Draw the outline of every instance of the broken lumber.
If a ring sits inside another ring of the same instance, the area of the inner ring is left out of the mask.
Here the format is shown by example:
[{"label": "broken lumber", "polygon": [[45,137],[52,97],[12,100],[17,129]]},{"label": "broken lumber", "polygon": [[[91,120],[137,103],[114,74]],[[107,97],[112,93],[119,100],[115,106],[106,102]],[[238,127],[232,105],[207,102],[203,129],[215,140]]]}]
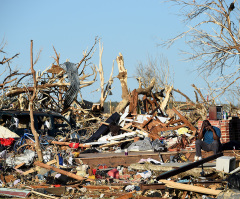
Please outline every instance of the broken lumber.
[{"label": "broken lumber", "polygon": [[130,95],[129,100],[130,101],[129,108],[129,113],[131,113],[131,115],[137,115],[138,100],[138,94],[135,88]]},{"label": "broken lumber", "polygon": [[108,147],[122,143],[132,141],[135,139],[133,138],[131,139],[129,139],[120,141],[114,142],[107,144],[106,144],[99,146],[99,148]]},{"label": "broken lumber", "polygon": [[158,189],[158,190],[161,189],[163,190],[166,189],[166,186],[162,184],[145,184],[141,183],[140,186],[141,191],[143,191],[151,189],[151,190]]},{"label": "broken lumber", "polygon": [[192,129],[193,133],[194,136],[197,131],[197,129],[183,116],[173,107],[172,109],[178,116],[183,122],[185,125],[186,123],[186,127],[187,125],[190,129],[191,131]]},{"label": "broken lumber", "polygon": [[84,186],[80,186],[88,189],[103,189],[107,190],[114,189],[122,189],[125,187],[123,186],[103,186],[89,185],[82,185]]},{"label": "broken lumber", "polygon": [[24,165],[25,163],[24,162],[14,167],[14,169],[17,169]]},{"label": "broken lumber", "polygon": [[[71,142],[67,142],[55,141],[51,141],[51,145],[52,144],[62,145],[69,146],[70,143],[71,145]],[[82,148],[88,148],[91,146],[88,144],[80,144],[79,142],[79,147]]]},{"label": "broken lumber", "polygon": [[59,197],[56,197],[44,194],[33,190],[31,190],[31,193],[35,193],[34,194],[42,196],[48,198],[56,199]]},{"label": "broken lumber", "polygon": [[36,168],[32,168],[22,173],[23,175],[27,175],[36,171]]},{"label": "broken lumber", "polygon": [[[133,130],[125,128],[120,128],[120,129],[125,131],[132,132]],[[102,122],[101,123],[101,124],[108,125],[110,125],[110,123]]]},{"label": "broken lumber", "polygon": [[65,175],[74,179],[82,181],[80,180],[84,180],[87,179],[80,176],[74,174],[70,172],[68,172],[58,168],[45,164],[38,161],[36,161],[35,163],[34,161],[34,165],[39,166],[43,168],[44,168],[55,171],[61,174]]},{"label": "broken lumber", "polygon": [[115,198],[118,199],[128,199],[133,197],[133,194],[137,191],[133,191],[133,192],[128,193],[122,196]]},{"label": "broken lumber", "polygon": [[179,189],[184,190],[196,192],[210,195],[217,195],[221,192],[223,191],[221,190],[216,190],[202,187],[191,185],[180,183],[175,182],[167,180],[161,180],[161,182],[165,183],[165,184],[167,187]]},{"label": "broken lumber", "polygon": [[[36,171],[38,169],[34,167],[35,168],[32,168],[22,173],[23,175],[27,175]],[[52,160],[48,162],[45,164],[49,165],[57,163],[57,161],[56,160]],[[57,155],[57,157],[58,157],[58,156]]]}]

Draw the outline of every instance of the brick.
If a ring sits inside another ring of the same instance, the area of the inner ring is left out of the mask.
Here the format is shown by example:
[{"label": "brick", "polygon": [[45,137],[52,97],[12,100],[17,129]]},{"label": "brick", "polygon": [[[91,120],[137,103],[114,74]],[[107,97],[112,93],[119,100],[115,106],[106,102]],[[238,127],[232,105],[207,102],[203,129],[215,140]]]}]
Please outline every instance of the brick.
[{"label": "brick", "polygon": [[221,133],[221,136],[229,136],[231,134],[227,133]]},{"label": "brick", "polygon": [[221,138],[230,138],[230,135],[223,135],[225,136],[221,136]]},{"label": "brick", "polygon": [[227,134],[231,134],[230,133],[229,131],[221,131],[221,135]]},{"label": "brick", "polygon": [[225,129],[221,129],[221,133],[228,133],[229,135],[230,131]]}]

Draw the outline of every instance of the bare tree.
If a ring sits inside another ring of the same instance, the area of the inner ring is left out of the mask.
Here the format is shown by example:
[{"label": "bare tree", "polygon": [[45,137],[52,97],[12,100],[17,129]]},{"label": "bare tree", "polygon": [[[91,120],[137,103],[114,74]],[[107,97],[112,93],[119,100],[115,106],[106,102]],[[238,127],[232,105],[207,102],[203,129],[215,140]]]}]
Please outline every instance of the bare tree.
[{"label": "bare tree", "polygon": [[30,111],[31,129],[35,139],[35,147],[38,157],[39,161],[43,162],[42,161],[43,159],[42,152],[40,146],[39,139],[39,135],[36,130],[34,124],[34,116],[33,112],[34,108],[33,102],[37,94],[37,88],[36,73],[33,67],[34,67],[33,58],[33,40],[31,40],[30,58],[31,69],[32,75],[33,76],[34,88],[32,96],[29,96],[29,107]]},{"label": "bare tree", "polygon": [[[43,72],[39,71],[36,74],[37,92],[33,102],[35,104],[34,108],[36,109],[41,108],[45,109],[49,109],[57,111],[61,111],[63,108],[63,96],[66,92],[70,85],[66,71],[60,67],[60,53],[57,53],[56,49],[53,47],[55,54],[54,58],[54,63],[50,66],[46,68]],[[29,93],[33,93],[35,89],[31,78],[29,83],[27,84],[25,78],[31,76],[33,73],[18,73],[18,71],[12,71],[9,76],[8,74],[1,85],[0,83],[0,90],[1,87],[6,89],[5,97],[11,98],[16,97],[22,94],[25,96]],[[82,59],[76,65],[76,66],[80,72],[78,72],[78,76],[80,84],[79,88],[88,87],[96,81],[97,75],[96,66],[89,62],[93,55],[95,51],[95,46],[98,42],[98,38],[96,38],[94,43],[90,50],[84,50]],[[86,74],[85,71],[89,65],[91,66],[92,72],[91,74]],[[34,66],[39,58],[40,54],[39,52],[33,64]],[[5,86],[10,83],[12,83],[11,86]]]},{"label": "bare tree", "polygon": [[101,95],[100,100],[100,104],[102,108],[103,106],[105,101],[108,95],[111,91],[111,86],[113,82],[113,78],[112,75],[113,77],[114,61],[113,63],[112,70],[108,81],[105,87],[104,89],[104,87],[105,83],[104,85],[104,72],[102,62],[103,46],[103,44],[102,46],[99,40],[99,67],[96,66],[99,73],[100,81]]},{"label": "bare tree", "polygon": [[0,64],[2,65],[8,63],[13,59],[19,55],[19,53],[16,54],[9,58],[5,57],[6,52],[4,50],[5,45],[6,47],[6,42],[3,40],[5,39],[3,39],[0,44],[0,52],[2,56],[3,54],[3,58],[0,58],[3,60],[0,60]]},{"label": "bare tree", "polygon": [[181,11],[180,15],[184,17],[185,22],[190,25],[188,30],[180,34],[174,38],[168,40],[160,45],[164,45],[170,47],[175,41],[184,37],[187,44],[190,48],[189,52],[181,51],[187,55],[186,60],[193,60],[197,64],[196,69],[200,72],[208,72],[203,75],[217,74],[220,78],[215,82],[211,82],[217,86],[214,92],[217,97],[221,96],[225,92],[229,90],[233,84],[237,83],[239,79],[239,61],[240,50],[239,31],[239,9],[237,8],[238,2],[235,0],[230,3],[224,0],[201,1],[175,0],[169,0],[179,6]]},{"label": "bare tree", "polygon": [[137,79],[139,83],[139,88],[146,88],[150,86],[151,84],[152,79],[155,79],[155,81],[153,89],[154,95],[159,101],[160,107],[163,112],[167,107],[169,101],[172,96],[172,92],[174,89],[172,85],[173,85],[174,77],[174,73],[168,61],[168,59],[161,54],[161,55],[158,56],[154,58],[149,56],[146,64],[143,64],[141,61],[138,65],[136,69],[138,78]]},{"label": "bare tree", "polygon": [[139,87],[144,87],[144,88],[148,87],[152,79],[155,78],[155,85],[153,91],[157,92],[165,88],[166,85],[173,85],[174,75],[173,69],[172,72],[167,58],[162,55],[159,56],[154,58],[149,56],[146,64],[139,62],[139,63],[136,69],[139,83],[140,83]]}]

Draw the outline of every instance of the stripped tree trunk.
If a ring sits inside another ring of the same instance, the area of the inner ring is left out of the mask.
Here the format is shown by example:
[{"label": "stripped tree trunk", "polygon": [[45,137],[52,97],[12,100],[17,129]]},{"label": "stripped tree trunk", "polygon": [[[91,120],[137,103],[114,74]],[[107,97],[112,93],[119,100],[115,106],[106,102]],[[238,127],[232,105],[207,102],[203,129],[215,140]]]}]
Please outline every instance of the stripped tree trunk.
[{"label": "stripped tree trunk", "polygon": [[[123,57],[121,53],[119,53],[119,55],[116,60],[118,65],[119,72],[118,76],[117,76],[121,83],[122,91],[122,100],[118,105],[116,108],[116,112],[122,112],[129,103],[130,99],[130,94],[128,90],[127,81],[127,71],[124,66],[124,62]],[[136,89],[136,92],[139,96],[139,94],[148,95],[152,96],[151,95],[152,90],[155,84],[155,79],[154,77],[151,81],[150,85],[146,88],[140,88]]]},{"label": "stripped tree trunk", "polygon": [[36,77],[36,73],[34,69],[33,68],[33,42],[31,39],[31,50],[30,55],[31,63],[31,70],[33,77],[34,84],[34,88],[33,93],[31,97],[29,97],[29,102],[30,114],[31,126],[31,130],[34,136],[35,140],[35,149],[37,153],[39,161],[42,162],[43,159],[42,154],[42,153],[39,142],[39,136],[34,126],[34,122],[33,107],[33,102],[36,96],[37,84]]},{"label": "stripped tree trunk", "polygon": [[106,88],[104,90],[104,74],[102,62],[103,46],[103,44],[102,46],[99,39],[99,67],[96,66],[99,73],[100,79],[100,85],[101,91],[100,104],[102,108],[103,106],[105,101],[108,95],[111,91],[111,86],[113,82],[113,77],[112,79],[113,74],[114,64],[112,67],[112,71],[110,75],[110,77],[107,84]]},{"label": "stripped tree trunk", "polygon": [[171,86],[166,89],[166,94],[165,98],[161,104],[160,109],[165,112],[167,105],[169,101],[171,92],[172,92],[173,86]]},{"label": "stripped tree trunk", "polygon": [[129,95],[127,83],[127,71],[124,66],[124,62],[123,57],[121,53],[119,53],[119,55],[116,60],[117,61],[119,73],[118,76],[117,76],[120,81],[122,90],[122,100],[118,105],[116,108],[116,112],[120,112],[128,105],[129,101]]}]

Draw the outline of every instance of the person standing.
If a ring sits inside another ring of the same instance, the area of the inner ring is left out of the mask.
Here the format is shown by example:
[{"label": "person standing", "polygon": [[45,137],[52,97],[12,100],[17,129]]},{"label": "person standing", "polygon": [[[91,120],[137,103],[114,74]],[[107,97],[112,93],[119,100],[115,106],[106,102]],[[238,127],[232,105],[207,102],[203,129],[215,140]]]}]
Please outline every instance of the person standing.
[{"label": "person standing", "polygon": [[204,120],[202,124],[201,128],[196,141],[195,140],[196,154],[194,160],[196,161],[202,159],[201,150],[208,151],[213,151],[215,155],[216,154],[220,151],[220,147],[221,145],[220,141],[221,133],[220,129],[218,127],[212,126],[208,120]]}]

